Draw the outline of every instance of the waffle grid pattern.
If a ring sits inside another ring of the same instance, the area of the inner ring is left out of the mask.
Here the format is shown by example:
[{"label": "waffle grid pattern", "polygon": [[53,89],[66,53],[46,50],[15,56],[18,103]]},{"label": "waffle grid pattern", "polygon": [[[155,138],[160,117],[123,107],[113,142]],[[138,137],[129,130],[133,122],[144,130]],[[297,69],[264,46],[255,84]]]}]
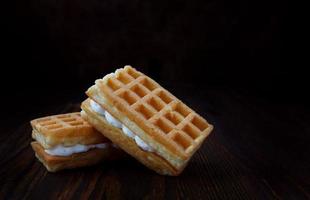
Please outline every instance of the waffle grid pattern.
[{"label": "waffle grid pattern", "polygon": [[135,112],[139,115],[143,116],[145,120],[158,128],[161,135],[172,140],[178,149],[186,153],[191,149],[188,148],[192,146],[196,147],[195,142],[200,136],[203,136],[207,133],[203,131],[209,126],[207,122],[184,104],[154,81],[131,67],[127,66],[123,69],[120,69],[115,72],[115,75],[110,76],[107,81],[107,85],[117,98],[127,104],[131,112]]},{"label": "waffle grid pattern", "polygon": [[35,125],[46,129],[50,131],[58,130],[58,129],[70,127],[83,126],[87,125],[88,126],[87,122],[84,121],[81,117],[80,113],[73,113],[69,114],[64,114],[47,117],[42,118],[35,120]]}]

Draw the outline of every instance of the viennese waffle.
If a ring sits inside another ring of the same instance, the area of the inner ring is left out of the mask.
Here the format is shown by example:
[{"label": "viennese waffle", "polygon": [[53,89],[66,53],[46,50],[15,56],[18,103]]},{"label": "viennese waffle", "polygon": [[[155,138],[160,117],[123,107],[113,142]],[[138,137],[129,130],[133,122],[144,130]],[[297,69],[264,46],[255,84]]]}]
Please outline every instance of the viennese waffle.
[{"label": "viennese waffle", "polygon": [[105,137],[97,131],[86,121],[82,118],[79,112],[72,113],[50,116],[36,119],[31,121],[31,124],[33,129],[32,136],[36,141],[32,142],[31,145],[37,158],[41,161],[48,171],[55,172],[64,169],[80,167],[94,164],[104,159],[110,159],[117,158],[121,151],[114,148],[110,140]]},{"label": "viennese waffle", "polygon": [[89,99],[82,103],[82,109],[85,113],[82,116],[99,131],[114,143],[144,164],[150,168],[161,174],[174,175],[180,174],[192,156],[212,130],[213,126],[195,112],[149,77],[129,66],[125,66],[114,73],[106,75],[103,79],[96,80],[95,85],[89,88],[86,94],[107,112],[131,131],[146,145],[152,149],[151,151],[146,151],[138,145],[137,141],[129,137],[122,133],[121,129],[112,129],[111,125],[107,124],[103,117],[90,106]]}]

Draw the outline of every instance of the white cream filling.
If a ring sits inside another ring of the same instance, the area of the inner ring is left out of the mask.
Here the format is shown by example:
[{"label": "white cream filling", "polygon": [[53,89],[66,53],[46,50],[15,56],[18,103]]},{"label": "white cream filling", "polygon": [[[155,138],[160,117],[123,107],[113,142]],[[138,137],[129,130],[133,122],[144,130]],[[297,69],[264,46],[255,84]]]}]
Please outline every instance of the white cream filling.
[{"label": "white cream filling", "polygon": [[135,138],[135,134],[125,126],[123,124],[122,129],[123,133],[129,137],[133,139]]},{"label": "white cream filling", "polygon": [[[116,119],[109,113],[103,109],[102,109],[100,105],[95,102],[96,101],[91,100],[90,103],[91,108],[96,112],[106,119],[108,123],[117,128],[122,129],[122,132],[127,136],[135,140],[136,144],[142,149],[146,151],[153,152],[153,148],[148,145],[138,136],[130,130],[124,125]],[[97,108],[100,107],[100,109]]]},{"label": "white cream filling", "polygon": [[101,143],[99,144],[95,144],[87,145],[77,144],[73,146],[66,147],[62,145],[58,145],[50,149],[45,149],[45,152],[51,155],[56,156],[69,156],[75,153],[80,153],[85,152],[91,149],[98,148],[103,149],[108,147],[110,145],[107,143]]},{"label": "white cream filling", "polygon": [[153,150],[150,146],[145,143],[141,138],[136,135],[135,135],[134,139],[135,139],[136,144],[141,148],[146,151],[148,151],[152,152]]},{"label": "white cream filling", "polygon": [[122,127],[122,123],[121,123],[116,119],[109,113],[106,111],[105,112],[105,117],[108,122],[113,126],[121,129]]},{"label": "white cream filling", "polygon": [[99,114],[103,116],[105,115],[105,111],[100,105],[95,102],[96,101],[91,100],[90,103],[92,109]]}]

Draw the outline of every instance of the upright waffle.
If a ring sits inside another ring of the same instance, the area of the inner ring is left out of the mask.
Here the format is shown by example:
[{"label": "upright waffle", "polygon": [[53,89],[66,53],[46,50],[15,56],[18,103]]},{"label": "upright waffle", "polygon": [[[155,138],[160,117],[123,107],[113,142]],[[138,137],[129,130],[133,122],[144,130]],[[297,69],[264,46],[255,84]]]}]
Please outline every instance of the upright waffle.
[{"label": "upright waffle", "polygon": [[54,172],[64,169],[73,168],[91,165],[97,163],[102,160],[115,159],[122,154],[119,150],[114,148],[110,140],[97,131],[86,121],[81,117],[80,113],[67,113],[69,114],[64,114],[45,117],[30,121],[33,128],[32,136],[36,141],[31,143],[31,144],[36,156],[49,171]]},{"label": "upright waffle", "polygon": [[[118,70],[114,73],[106,75],[103,79],[96,80],[95,85],[88,89],[87,94],[90,98],[97,102],[103,108],[138,136],[148,145],[154,150],[154,153],[161,157],[171,165],[175,169],[174,171],[168,170],[167,174],[176,175],[180,173],[196,150],[198,149],[204,140],[210,133],[213,128],[213,126],[195,112],[153,80],[140,72],[129,66],[123,68]],[[136,153],[128,152],[125,146],[123,149],[141,161]],[[111,135],[105,135],[117,144],[118,144]],[[159,169],[157,172],[162,173]]]}]

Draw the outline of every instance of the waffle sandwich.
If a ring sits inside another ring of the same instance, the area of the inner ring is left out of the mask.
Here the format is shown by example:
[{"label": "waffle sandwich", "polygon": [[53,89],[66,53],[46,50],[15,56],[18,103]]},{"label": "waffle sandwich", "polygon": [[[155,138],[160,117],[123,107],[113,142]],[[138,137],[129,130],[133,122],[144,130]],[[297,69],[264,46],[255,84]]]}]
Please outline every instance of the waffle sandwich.
[{"label": "waffle sandwich", "polygon": [[97,131],[86,121],[82,118],[79,112],[73,113],[63,114],[39,118],[31,121],[31,125],[33,129],[32,133],[32,137],[35,141],[31,143],[31,144],[36,156],[50,172],[55,172],[60,170],[85,166],[95,164],[104,159],[114,159],[121,152],[113,146],[110,140]]},{"label": "waffle sandwich", "polygon": [[89,98],[82,103],[82,117],[119,147],[134,157],[146,166],[160,174],[174,176],[180,174],[190,159],[213,129],[212,125],[199,115],[149,77],[129,66],[125,66],[114,73],[109,74],[101,79],[96,80],[94,85],[89,88],[86,93]]}]

